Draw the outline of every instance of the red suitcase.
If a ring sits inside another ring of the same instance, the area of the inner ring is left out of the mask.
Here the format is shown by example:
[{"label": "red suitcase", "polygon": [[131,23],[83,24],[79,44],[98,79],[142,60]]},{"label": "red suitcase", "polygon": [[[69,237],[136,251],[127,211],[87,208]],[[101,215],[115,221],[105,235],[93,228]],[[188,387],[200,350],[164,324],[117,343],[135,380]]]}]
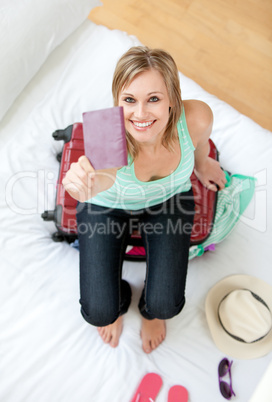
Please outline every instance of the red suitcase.
[{"label": "red suitcase", "polygon": [[[56,225],[57,231],[53,236],[53,241],[61,241],[65,240],[70,243],[74,242],[77,238],[76,207],[77,201],[70,196],[63,188],[62,181],[72,162],[76,162],[80,156],[84,154],[83,131],[82,123],[76,123],[63,130],[56,130],[52,135],[55,140],[63,140],[64,144],[62,152],[57,157],[60,162],[60,167],[59,176],[57,184],[56,203],[55,210],[51,211],[45,211],[42,215],[43,220],[53,220]],[[217,197],[217,193],[206,189],[196,177],[193,172],[191,178],[195,201],[195,212],[194,223],[191,238],[191,245],[196,245],[201,243],[206,240],[212,230],[215,212]],[[126,254],[126,259],[145,259],[145,254],[140,233],[132,233],[129,244],[135,247]],[[212,140],[210,139],[210,156],[218,161],[218,152]]]}]

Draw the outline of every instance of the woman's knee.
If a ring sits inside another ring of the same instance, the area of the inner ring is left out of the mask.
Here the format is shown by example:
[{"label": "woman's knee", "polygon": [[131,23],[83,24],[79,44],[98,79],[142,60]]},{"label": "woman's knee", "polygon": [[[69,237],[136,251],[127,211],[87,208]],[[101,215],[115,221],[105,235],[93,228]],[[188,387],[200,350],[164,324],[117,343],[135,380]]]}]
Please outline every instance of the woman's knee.
[{"label": "woman's knee", "polygon": [[101,327],[106,326],[111,324],[118,318],[119,314],[119,313],[118,309],[110,308],[100,308],[89,303],[87,303],[82,300],[80,300],[81,308],[81,313],[84,319],[90,324],[94,326]]},{"label": "woman's knee", "polygon": [[110,325],[121,315],[126,313],[129,307],[131,300],[131,289],[129,283],[122,279],[120,285],[121,285],[120,289],[114,287],[92,288],[92,291],[84,289],[83,285],[81,288],[81,298],[80,296],[81,312],[83,317],[89,324],[100,327]]},{"label": "woman's knee", "polygon": [[154,301],[150,300],[146,305],[146,309],[147,313],[150,317],[151,318],[164,319],[168,319],[172,318],[180,313],[180,312],[183,308],[185,304],[185,297],[184,297],[177,303],[176,304],[175,300],[170,300],[168,297],[166,300],[160,299],[160,301]]}]

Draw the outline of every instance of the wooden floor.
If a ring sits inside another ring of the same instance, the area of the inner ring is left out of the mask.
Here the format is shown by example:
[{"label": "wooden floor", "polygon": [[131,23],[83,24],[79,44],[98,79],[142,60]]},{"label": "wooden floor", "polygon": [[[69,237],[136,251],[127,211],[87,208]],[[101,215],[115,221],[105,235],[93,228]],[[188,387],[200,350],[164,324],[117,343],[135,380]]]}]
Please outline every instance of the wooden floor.
[{"label": "wooden floor", "polygon": [[175,59],[180,71],[201,85],[204,89],[225,101],[244,114],[250,117],[263,127],[272,130],[272,0],[102,0],[104,6],[95,8],[90,14],[90,19],[97,24],[101,24],[113,29],[119,29],[136,36],[144,44],[151,47],[160,47],[169,51]]}]

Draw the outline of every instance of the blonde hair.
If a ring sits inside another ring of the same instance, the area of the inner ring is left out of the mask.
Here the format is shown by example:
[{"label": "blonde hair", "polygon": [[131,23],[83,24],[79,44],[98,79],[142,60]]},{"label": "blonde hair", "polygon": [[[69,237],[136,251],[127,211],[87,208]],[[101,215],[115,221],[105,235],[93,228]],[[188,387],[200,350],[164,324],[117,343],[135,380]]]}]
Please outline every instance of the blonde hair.
[{"label": "blonde hair", "polygon": [[[173,150],[173,143],[176,137],[176,126],[182,112],[183,105],[181,95],[178,71],[175,61],[169,53],[161,49],[153,49],[143,46],[136,46],[129,49],[119,60],[114,73],[112,85],[112,90],[114,105],[118,106],[119,95],[123,88],[129,85],[138,74],[153,69],[157,70],[163,77],[167,90],[171,106],[168,121],[162,141],[162,144],[169,150]],[[139,146],[136,140],[127,131],[126,134],[128,151],[134,160],[139,151]]]}]

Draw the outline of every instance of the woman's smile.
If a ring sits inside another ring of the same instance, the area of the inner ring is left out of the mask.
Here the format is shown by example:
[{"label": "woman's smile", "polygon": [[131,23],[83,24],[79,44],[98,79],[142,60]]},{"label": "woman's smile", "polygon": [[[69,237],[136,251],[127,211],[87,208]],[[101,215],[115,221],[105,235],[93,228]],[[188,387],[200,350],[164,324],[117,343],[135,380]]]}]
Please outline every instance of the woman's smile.
[{"label": "woman's smile", "polygon": [[145,121],[139,122],[141,121],[136,121],[130,120],[130,121],[133,125],[135,129],[141,131],[145,131],[152,127],[156,121],[156,120],[149,121]]}]

